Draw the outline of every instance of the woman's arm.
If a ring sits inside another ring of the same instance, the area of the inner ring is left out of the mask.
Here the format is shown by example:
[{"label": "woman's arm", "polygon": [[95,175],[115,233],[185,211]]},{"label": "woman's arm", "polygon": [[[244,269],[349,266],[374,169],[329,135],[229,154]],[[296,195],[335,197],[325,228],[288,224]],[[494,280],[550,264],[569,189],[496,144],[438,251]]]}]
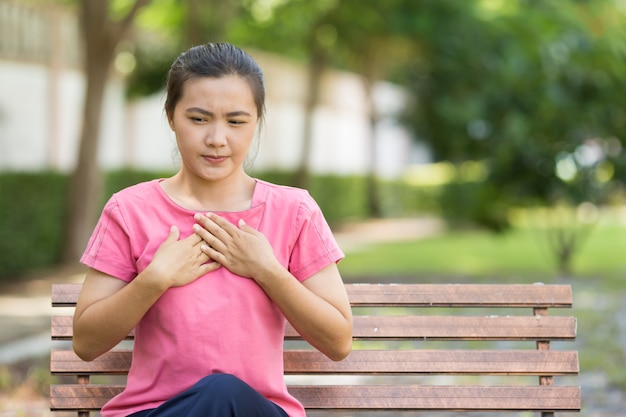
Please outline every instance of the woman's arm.
[{"label": "woman's arm", "polygon": [[73,323],[74,330],[73,347],[76,354],[84,360],[93,360],[116,345],[128,335],[148,310],[168,288],[187,284],[199,277],[218,268],[218,264],[209,260],[200,248],[201,239],[194,233],[186,239],[178,240],[179,234],[178,229],[173,226],[167,239],[161,244],[152,261],[145,270],[129,283],[93,269],[88,271],[78,300]]},{"label": "woman's arm", "polygon": [[352,314],[348,298],[336,264],[332,263],[301,283],[283,267],[279,263],[274,271],[268,270],[264,274],[260,273],[254,278],[264,290],[274,301],[294,328],[300,333],[304,339],[331,359],[336,361],[341,360],[348,356],[352,348]]},{"label": "woman's arm", "polygon": [[196,215],[196,219],[202,227],[197,226],[194,231],[208,243],[201,246],[207,255],[234,273],[255,280],[282,311],[288,321],[306,340],[332,360],[341,360],[350,353],[352,346],[352,316],[349,301],[337,267],[334,262],[301,283],[277,260],[269,243],[263,234],[241,222],[238,228],[215,214]]}]

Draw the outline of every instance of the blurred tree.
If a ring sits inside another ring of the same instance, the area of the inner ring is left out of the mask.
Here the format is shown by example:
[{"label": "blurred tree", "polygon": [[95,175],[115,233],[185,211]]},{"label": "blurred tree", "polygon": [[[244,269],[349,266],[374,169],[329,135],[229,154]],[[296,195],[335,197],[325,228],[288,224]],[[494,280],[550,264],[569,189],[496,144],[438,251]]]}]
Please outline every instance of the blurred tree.
[{"label": "blurred tree", "polygon": [[338,33],[335,57],[335,62],[362,76],[369,122],[369,134],[367,138],[369,154],[369,165],[367,174],[368,192],[368,211],[372,217],[382,217],[382,211],[376,169],[378,158],[378,147],[376,131],[380,116],[380,110],[376,106],[374,94],[376,83],[390,78],[392,73],[408,63],[416,50],[415,46],[414,27],[424,6],[422,2],[407,0],[370,1],[356,0],[341,0],[340,5],[331,16],[329,24],[336,28]]},{"label": "blurred tree", "polygon": [[105,87],[118,45],[129,36],[132,23],[139,10],[151,0],[139,0],[124,2],[97,0],[80,0],[80,21],[83,38],[83,52],[86,81],[84,108],[77,165],[71,177],[70,186],[68,226],[64,258],[68,261],[75,261],[82,254],[94,224],[101,198],[102,186],[102,177],[98,166],[97,155],[101,122],[101,113]]},{"label": "blurred tree", "polygon": [[[612,190],[611,175],[620,158],[624,138],[626,98],[622,93],[626,71],[623,29],[606,17],[621,15],[616,2],[611,0],[587,1],[553,1],[512,0],[507,2],[476,1],[470,2],[436,2],[423,10],[423,18],[438,24],[426,25],[418,36],[426,53],[414,62],[408,72],[409,84],[418,98],[417,105],[409,117],[418,135],[429,143],[438,159],[459,162],[473,159],[482,160],[488,168],[488,177],[482,186],[475,189],[479,208],[472,215],[474,220],[495,230],[508,228],[507,208],[535,204],[554,206],[566,204],[574,207],[584,202],[603,203]],[[561,269],[566,270],[580,241],[564,234],[571,232],[560,229],[552,240]],[[448,201],[451,214],[458,216],[462,206]],[[450,195],[458,197],[458,184],[454,184]]]}]

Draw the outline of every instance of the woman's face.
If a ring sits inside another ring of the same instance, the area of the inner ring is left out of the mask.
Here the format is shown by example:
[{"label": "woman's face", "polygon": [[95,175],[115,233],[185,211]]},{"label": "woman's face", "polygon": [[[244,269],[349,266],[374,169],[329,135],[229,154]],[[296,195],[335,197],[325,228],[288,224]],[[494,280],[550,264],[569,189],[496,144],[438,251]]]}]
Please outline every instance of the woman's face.
[{"label": "woman's face", "polygon": [[175,133],[179,151],[182,159],[182,169],[191,175],[206,181],[217,181],[227,178],[236,173],[243,173],[243,164],[255,133],[258,121],[257,110],[251,89],[245,79],[235,75],[218,78],[206,77],[194,78],[185,82],[182,95],[169,121],[170,127]]}]

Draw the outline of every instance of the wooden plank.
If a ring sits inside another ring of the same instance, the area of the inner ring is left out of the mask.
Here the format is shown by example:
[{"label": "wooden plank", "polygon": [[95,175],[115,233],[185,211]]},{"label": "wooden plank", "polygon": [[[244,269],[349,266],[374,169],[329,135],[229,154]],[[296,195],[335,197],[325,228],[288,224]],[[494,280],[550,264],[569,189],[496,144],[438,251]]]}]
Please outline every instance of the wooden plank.
[{"label": "wooden plank", "polygon": [[[450,386],[421,386],[411,385],[405,386],[387,385],[297,386],[293,385],[287,388],[309,410],[379,410],[383,411],[418,410],[491,411],[497,410],[512,411],[580,411],[581,403],[580,387],[518,387]],[[122,391],[123,386],[101,385],[54,385],[50,387],[51,411],[68,411],[80,409],[95,410],[99,409],[114,395]]]},{"label": "wooden plank", "polygon": [[63,385],[50,385],[50,407],[51,411],[64,411],[87,410],[93,411],[101,409],[104,404],[114,396],[123,391],[124,386],[120,385],[104,385],[82,384],[67,384]]},{"label": "wooden plank", "polygon": [[51,301],[53,307],[74,307],[78,299],[79,294],[83,284],[65,283],[61,284],[53,284],[51,291]]},{"label": "wooden plank", "polygon": [[484,317],[464,316],[355,316],[353,329],[354,339],[374,340],[378,339],[395,340],[409,339],[424,340],[574,340],[576,335],[576,320],[572,317],[511,316],[488,316]]},{"label": "wooden plank", "polygon": [[52,350],[50,358],[50,370],[53,375],[77,375],[81,374],[98,375],[120,375],[127,374],[132,361],[132,351],[128,350],[113,350],[105,353],[99,357],[92,361],[87,362],[82,360],[71,350]]},{"label": "wooden plank", "polygon": [[[368,374],[387,375],[410,374],[489,375],[575,375],[579,373],[578,353],[574,351],[491,350],[357,350],[352,352],[348,358],[338,362],[332,361],[316,350],[287,350],[284,354],[285,374],[310,374],[314,375],[335,374]],[[84,362],[72,351],[54,350],[51,354],[51,371],[53,375],[100,374],[126,374],[130,367],[132,356],[130,350],[111,351],[90,362]]]},{"label": "wooden plank", "polygon": [[580,387],[496,387],[474,386],[371,386],[364,385],[360,386],[289,386],[290,393],[300,400],[308,410],[383,410],[388,411],[409,409],[413,410],[486,411],[500,410],[505,411],[579,411],[581,406]]},{"label": "wooden plank", "polygon": [[[451,306],[462,307],[544,307],[559,308],[572,306],[572,291],[570,285],[516,284],[345,284],[352,306],[383,306],[392,305],[396,306],[441,307]],[[66,307],[75,305],[81,288],[81,284],[55,284],[52,288],[52,305]]]},{"label": "wooden plank", "polygon": [[[73,316],[51,316],[51,340],[71,340],[73,336]],[[125,338],[128,340],[132,340],[134,337],[134,330]]]},{"label": "wooden plank", "polygon": [[572,306],[572,293],[570,285],[516,284],[346,284],[352,306],[385,306],[391,304],[399,306],[436,307],[542,307],[560,308]]},{"label": "wooden plank", "polygon": [[[574,340],[576,336],[576,319],[572,317],[532,316],[489,316],[485,317],[463,316],[355,316],[353,322],[353,339],[358,340],[399,340],[406,339],[429,340]],[[53,340],[71,340],[73,332],[71,316],[52,316],[51,335]],[[300,335],[288,324],[285,336],[285,340],[300,340]]]},{"label": "wooden plank", "polygon": [[336,362],[330,360],[317,351],[309,350],[293,350],[284,352],[285,374],[336,374],[411,375],[531,375],[575,375],[579,373],[578,354],[574,351],[496,350],[355,350],[343,361]]}]

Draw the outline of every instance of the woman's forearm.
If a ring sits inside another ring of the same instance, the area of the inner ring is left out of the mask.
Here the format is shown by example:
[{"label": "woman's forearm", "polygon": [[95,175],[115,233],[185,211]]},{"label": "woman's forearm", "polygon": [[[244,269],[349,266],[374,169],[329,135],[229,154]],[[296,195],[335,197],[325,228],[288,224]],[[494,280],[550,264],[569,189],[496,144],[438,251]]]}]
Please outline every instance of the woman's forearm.
[{"label": "woman's forearm", "polygon": [[336,270],[336,266],[332,265],[326,268],[319,273],[301,283],[284,268],[277,268],[264,277],[258,277],[257,281],[268,295],[276,303],[292,326],[297,330],[302,337],[332,360],[342,360],[350,353],[352,346],[352,315],[345,290]]},{"label": "woman's forearm", "polygon": [[93,360],[113,347],[125,338],[162,294],[164,290],[149,283],[148,271],[141,274],[128,284],[115,278],[104,279],[96,271],[96,276],[88,276],[85,281],[77,309],[74,319],[74,328],[73,347],[78,356],[87,361]]}]

